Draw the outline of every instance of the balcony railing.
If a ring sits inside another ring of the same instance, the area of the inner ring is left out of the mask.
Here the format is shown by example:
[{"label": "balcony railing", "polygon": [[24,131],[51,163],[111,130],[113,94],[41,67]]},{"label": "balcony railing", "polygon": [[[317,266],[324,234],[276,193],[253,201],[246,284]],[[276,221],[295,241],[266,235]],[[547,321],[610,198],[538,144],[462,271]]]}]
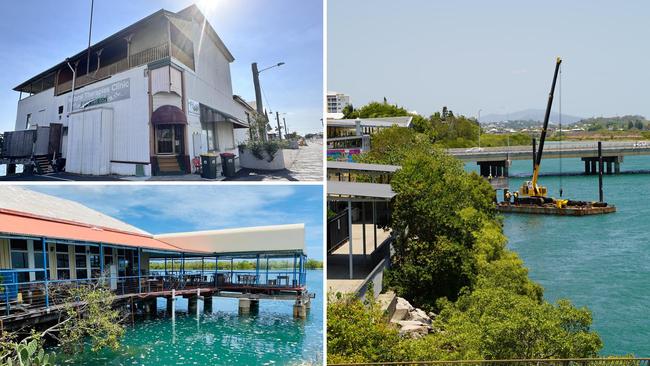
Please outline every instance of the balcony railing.
[{"label": "balcony railing", "polygon": [[257,271],[231,271],[227,270],[211,271],[175,271],[153,270],[149,275],[133,276],[104,276],[97,278],[53,280],[44,280],[21,282],[17,280],[19,274],[31,274],[43,276],[44,269],[30,269],[0,270],[2,281],[0,285],[0,319],[13,314],[24,313],[50,307],[62,303],[67,289],[100,282],[112,290],[116,295],[145,294],[175,290],[183,290],[199,288],[212,288],[222,290],[249,288],[281,290],[295,290],[302,287],[306,280],[306,273],[300,273],[299,269],[283,271],[267,271],[261,268]]},{"label": "balcony railing", "polygon": [[349,224],[348,211],[349,210],[345,209],[332,218],[328,219],[327,226],[327,253],[331,254],[349,239]]},{"label": "balcony railing", "polygon": [[[75,83],[75,88],[78,89],[84,86],[91,84],[132,68],[140,66],[155,61],[169,57],[169,51],[168,42],[160,45],[150,48],[134,54],[129,57],[108,65],[101,67],[97,70],[92,72],[88,75],[77,76]],[[55,94],[60,95],[72,90],[73,81],[69,80],[56,86]]]}]

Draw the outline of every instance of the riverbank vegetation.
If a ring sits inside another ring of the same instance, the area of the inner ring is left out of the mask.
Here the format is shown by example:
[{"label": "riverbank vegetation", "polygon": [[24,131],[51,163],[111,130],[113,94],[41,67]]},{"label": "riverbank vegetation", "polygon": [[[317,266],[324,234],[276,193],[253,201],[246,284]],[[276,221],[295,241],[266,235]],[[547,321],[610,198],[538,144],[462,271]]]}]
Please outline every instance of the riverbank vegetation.
[{"label": "riverbank vegetation", "polygon": [[[0,365],[53,365],[73,354],[84,351],[88,347],[90,351],[95,352],[105,348],[118,349],[125,330],[123,325],[124,315],[118,310],[113,307],[116,297],[104,283],[82,284],[72,287],[61,285],[52,284],[50,288],[52,305],[62,306],[59,317],[55,324],[44,330],[38,331],[33,329],[27,337],[17,332],[2,331],[0,338]],[[53,340],[62,352],[59,356],[53,352],[47,352],[44,348],[46,340]]]},{"label": "riverbank vegetation", "polygon": [[506,248],[507,239],[503,233],[501,220],[493,204],[494,193],[489,183],[475,173],[465,173],[461,162],[445,154],[427,133],[394,127],[382,131],[373,137],[373,149],[360,158],[361,162],[401,165],[401,169],[394,176],[390,185],[397,194],[393,202],[392,228],[397,235],[391,269],[386,273],[386,286],[417,307],[438,314],[433,321],[433,332],[419,339],[400,337],[397,329],[389,324],[374,301],[363,303],[357,299],[332,295],[328,304],[328,362],[343,362],[476,359],[550,358],[594,357],[602,347],[600,336],[591,330],[591,314],[588,309],[575,307],[565,300],[552,304],[544,300],[542,288],[528,277],[528,272],[519,256]]}]

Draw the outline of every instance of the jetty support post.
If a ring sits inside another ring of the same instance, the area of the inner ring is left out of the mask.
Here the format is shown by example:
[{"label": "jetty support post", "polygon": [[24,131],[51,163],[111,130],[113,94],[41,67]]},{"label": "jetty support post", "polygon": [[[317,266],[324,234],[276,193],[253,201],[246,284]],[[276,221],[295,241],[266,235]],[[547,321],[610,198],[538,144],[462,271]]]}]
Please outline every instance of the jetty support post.
[{"label": "jetty support post", "polygon": [[293,309],[293,314],[294,318],[301,319],[305,319],[307,316],[307,307],[304,301],[305,300],[300,297],[299,297],[294,304]]},{"label": "jetty support post", "polygon": [[41,240],[42,244],[43,262],[44,279],[45,293],[45,301],[46,309],[49,309],[49,287],[48,280],[49,276],[47,268],[48,268],[47,261],[47,257],[46,242],[45,237],[42,237]]},{"label": "jetty support post", "polygon": [[259,310],[259,301],[258,299],[248,298],[240,298],[238,307],[239,311],[239,315],[247,315],[253,313],[253,314],[258,312]]},{"label": "jetty support post", "polygon": [[176,297],[175,289],[172,289],[171,299],[167,301],[171,301],[171,311],[172,321],[175,321],[176,300]]},{"label": "jetty support post", "polygon": [[600,140],[598,143],[598,161],[599,165],[598,169],[599,183],[599,202],[604,202],[603,191],[603,166],[602,147],[602,143]]}]

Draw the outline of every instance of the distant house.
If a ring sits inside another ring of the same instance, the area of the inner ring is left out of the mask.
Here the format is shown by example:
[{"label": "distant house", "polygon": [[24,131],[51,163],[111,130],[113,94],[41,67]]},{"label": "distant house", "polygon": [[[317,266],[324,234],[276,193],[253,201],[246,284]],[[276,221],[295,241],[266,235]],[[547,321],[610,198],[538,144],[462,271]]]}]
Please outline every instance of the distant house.
[{"label": "distant house", "polygon": [[198,8],[193,5],[178,12],[158,11],[91,46],[89,52],[85,49],[22,83],[13,89],[20,93],[15,130],[48,128],[51,142],[39,155],[66,158],[66,171],[80,174],[158,175],[192,173],[191,158],[207,152],[237,152],[236,145],[246,134],[250,109],[233,94],[230,67],[234,57]]}]

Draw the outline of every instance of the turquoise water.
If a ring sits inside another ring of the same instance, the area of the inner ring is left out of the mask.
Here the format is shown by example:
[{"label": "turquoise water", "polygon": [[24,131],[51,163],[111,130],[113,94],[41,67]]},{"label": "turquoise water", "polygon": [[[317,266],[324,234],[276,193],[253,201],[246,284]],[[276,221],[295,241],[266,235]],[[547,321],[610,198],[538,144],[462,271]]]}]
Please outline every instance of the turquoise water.
[{"label": "turquoise water", "polygon": [[[637,356],[650,356],[650,213],[650,174],[631,174],[630,175],[604,176],[605,201],[618,206],[615,214],[580,217],[564,217],[509,214],[505,216],[504,230],[509,239],[509,246],[521,256],[530,271],[530,277],[544,286],[546,299],[553,301],[566,297],[579,306],[587,306],[593,312],[593,327],[601,336],[604,342],[603,355],[618,354],[633,354]],[[598,176],[566,176],[561,178],[565,198],[588,200],[598,200]],[[621,166],[622,171],[629,170],[650,169],[650,156],[638,157],[626,157]],[[548,188],[551,196],[559,197],[560,177],[540,177],[540,183]],[[564,159],[562,171],[582,172],[585,165],[578,159]],[[510,173],[519,174],[531,171],[531,161],[514,161]],[[542,172],[559,172],[558,159],[542,161]],[[525,178],[510,178],[511,189],[518,187]],[[475,169],[468,163],[467,168]]]},{"label": "turquoise water", "polygon": [[[238,316],[238,299],[213,298],[213,313],[203,314],[201,301],[199,301],[201,314],[198,322],[195,314],[187,315],[187,301],[179,298],[175,323],[169,318],[137,321],[135,325],[128,328],[121,348],[116,352],[105,350],[97,354],[86,353],[64,362],[65,364],[86,365],[275,365],[323,364],[323,271],[307,271],[308,289],[316,294],[316,298],[312,300],[312,307],[306,320],[293,319],[293,301],[283,301],[261,300],[258,315]],[[165,301],[161,299],[158,303],[158,310],[165,312]]]}]

